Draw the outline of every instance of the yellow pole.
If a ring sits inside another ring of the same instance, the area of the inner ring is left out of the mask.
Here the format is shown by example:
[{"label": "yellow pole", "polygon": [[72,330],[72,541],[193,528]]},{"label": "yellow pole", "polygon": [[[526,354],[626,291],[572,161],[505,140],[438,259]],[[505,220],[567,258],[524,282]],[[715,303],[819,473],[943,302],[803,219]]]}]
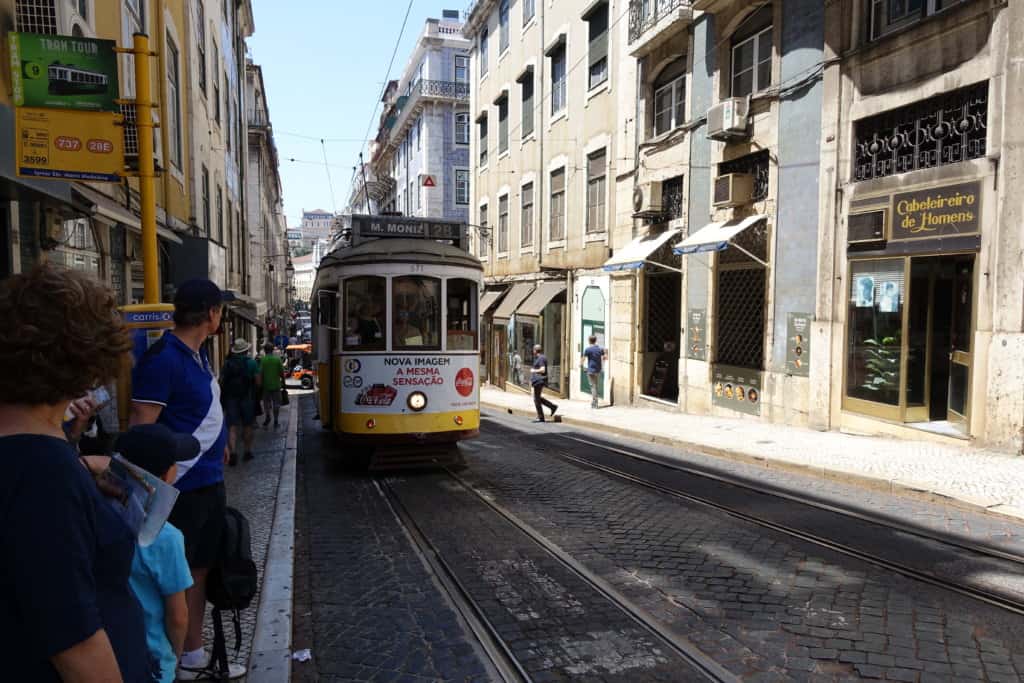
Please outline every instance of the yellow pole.
[{"label": "yellow pole", "polygon": [[156,216],[155,177],[151,83],[151,68],[148,35],[136,32],[133,37],[133,52],[135,56],[136,104],[136,120],[139,154],[139,178],[141,213],[141,240],[144,274],[144,304],[157,304],[161,299]]}]

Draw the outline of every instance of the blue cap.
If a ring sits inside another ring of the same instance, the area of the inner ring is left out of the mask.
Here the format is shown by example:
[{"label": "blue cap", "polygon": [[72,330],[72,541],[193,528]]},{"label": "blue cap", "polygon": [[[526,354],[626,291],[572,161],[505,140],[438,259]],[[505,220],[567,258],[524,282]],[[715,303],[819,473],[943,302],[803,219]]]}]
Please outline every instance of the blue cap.
[{"label": "blue cap", "polygon": [[216,284],[207,279],[194,279],[183,282],[178,288],[174,298],[174,309],[179,312],[200,313],[205,312],[222,304],[224,300],[224,294]]}]

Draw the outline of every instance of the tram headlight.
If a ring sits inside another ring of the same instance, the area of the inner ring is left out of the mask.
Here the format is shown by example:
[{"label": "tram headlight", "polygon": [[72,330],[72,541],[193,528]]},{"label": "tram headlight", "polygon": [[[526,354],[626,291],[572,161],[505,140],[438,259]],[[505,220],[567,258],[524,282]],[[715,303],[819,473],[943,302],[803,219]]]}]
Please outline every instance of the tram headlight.
[{"label": "tram headlight", "polygon": [[414,411],[422,411],[427,405],[427,396],[421,392],[417,391],[410,394],[407,400],[407,404],[410,409]]}]

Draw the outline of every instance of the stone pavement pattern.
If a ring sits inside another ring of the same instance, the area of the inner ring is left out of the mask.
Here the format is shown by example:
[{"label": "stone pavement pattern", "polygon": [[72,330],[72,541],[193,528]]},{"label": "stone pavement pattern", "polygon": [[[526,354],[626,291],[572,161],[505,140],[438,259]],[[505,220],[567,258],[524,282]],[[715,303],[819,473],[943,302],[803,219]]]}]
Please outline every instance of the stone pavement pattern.
[{"label": "stone pavement pattern", "polygon": [[346,474],[328,465],[324,452],[336,447],[333,436],[312,419],[315,409],[311,396],[300,399],[301,413],[298,462],[297,568],[294,649],[311,648],[313,661],[293,664],[293,681],[487,681],[488,673],[473,643],[467,638],[458,617],[435,584],[370,477]]},{"label": "stone pavement pattern", "polygon": [[[242,642],[238,656],[234,656],[234,633],[228,613],[222,616],[228,648],[229,660],[246,664],[250,656],[257,612],[261,596],[266,556],[273,524],[281,470],[284,459],[286,436],[292,411],[285,407],[281,413],[279,429],[257,427],[254,440],[254,460],[247,462],[240,461],[236,467],[225,467],[225,483],[227,504],[236,508],[246,516],[250,524],[253,558],[259,573],[259,591],[248,608],[241,612]],[[208,614],[204,628],[204,639],[208,648],[213,639],[212,621]]]},{"label": "stone pavement pattern", "polygon": [[[864,436],[772,424],[750,419],[701,416],[634,406],[608,406],[592,411],[587,401],[559,401],[559,414],[568,421],[635,435],[640,438],[678,441],[680,447],[734,453],[750,458],[875,479],[895,483],[1024,517],[1024,458],[975,448],[942,445],[926,441],[911,441],[886,437]],[[481,402],[487,406],[534,415],[532,397],[513,391],[505,392],[485,386],[481,391]]]},{"label": "stone pavement pattern", "polygon": [[517,438],[501,430],[488,437],[486,425],[482,439],[465,445],[468,467],[462,475],[687,639],[747,680],[852,680],[860,678],[886,678],[892,680],[1018,680],[1024,669],[1024,629],[1019,618],[868,565],[684,502],[665,497],[535,452],[528,433]]}]

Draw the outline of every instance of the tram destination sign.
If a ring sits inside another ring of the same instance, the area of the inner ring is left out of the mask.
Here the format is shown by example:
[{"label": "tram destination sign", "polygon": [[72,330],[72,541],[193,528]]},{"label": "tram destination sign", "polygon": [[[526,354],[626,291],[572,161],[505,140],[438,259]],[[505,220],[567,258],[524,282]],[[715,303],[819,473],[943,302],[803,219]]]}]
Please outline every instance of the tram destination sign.
[{"label": "tram destination sign", "polygon": [[448,221],[438,221],[426,219],[386,216],[375,216],[355,215],[351,217],[354,232],[361,237],[393,237],[416,238],[439,240],[461,240],[465,227],[463,223]]}]

